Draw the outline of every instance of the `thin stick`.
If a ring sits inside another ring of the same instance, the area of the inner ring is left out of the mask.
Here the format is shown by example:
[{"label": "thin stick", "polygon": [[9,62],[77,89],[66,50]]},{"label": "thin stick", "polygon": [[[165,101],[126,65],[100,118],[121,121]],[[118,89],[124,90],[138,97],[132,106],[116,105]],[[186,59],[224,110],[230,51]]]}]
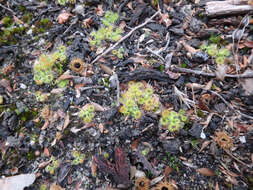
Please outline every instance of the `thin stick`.
[{"label": "thin stick", "polygon": [[224,99],[221,95],[216,92],[211,90],[206,90],[214,94],[220,98],[231,110],[246,118],[253,120],[253,117],[245,114],[241,112],[240,111],[235,109],[232,104],[231,104]]},{"label": "thin stick", "polygon": [[134,32],[140,28],[141,28],[147,24],[152,21],[153,18],[159,14],[160,14],[160,11],[157,11],[157,12],[143,23],[139,25],[134,28],[127,34],[118,41],[113,45],[106,50],[101,54],[94,59],[91,63],[92,64],[93,64],[99,60],[101,58],[111,51],[122,42],[132,35],[133,33]]},{"label": "thin stick", "polygon": [[[216,74],[214,73],[207,73],[202,71],[189,69],[176,67],[177,66],[172,66],[171,65],[170,70],[174,72],[179,72],[191,74],[200,75],[210,77],[216,77]],[[253,72],[249,72],[251,73],[243,74],[237,74],[233,75],[229,74],[226,74],[225,77],[230,78],[253,78]]]},{"label": "thin stick", "polygon": [[6,7],[1,4],[0,3],[0,7],[2,7],[2,8],[7,10],[12,13],[12,14],[16,16],[14,11]]}]

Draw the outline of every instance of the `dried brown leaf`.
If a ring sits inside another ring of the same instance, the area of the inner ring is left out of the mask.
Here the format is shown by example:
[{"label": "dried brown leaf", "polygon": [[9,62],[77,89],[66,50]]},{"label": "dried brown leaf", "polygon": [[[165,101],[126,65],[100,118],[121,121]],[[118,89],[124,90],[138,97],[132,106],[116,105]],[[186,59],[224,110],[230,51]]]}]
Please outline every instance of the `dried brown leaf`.
[{"label": "dried brown leaf", "polygon": [[85,28],[90,28],[90,26],[93,22],[92,17],[90,17],[84,20],[83,21],[82,23]]},{"label": "dried brown leaf", "polygon": [[198,151],[201,152],[212,142],[210,141],[204,141],[202,144],[201,149]]},{"label": "dried brown leaf", "polygon": [[99,4],[97,8],[95,8],[95,13],[99,16],[103,16],[104,12],[102,6],[102,4],[100,4],[100,6]]},{"label": "dried brown leaf", "polygon": [[68,21],[69,17],[73,15],[72,14],[67,12],[63,12],[59,14],[57,19],[59,24],[63,24]]},{"label": "dried brown leaf", "polygon": [[200,168],[195,170],[197,171],[197,172],[205,176],[214,176],[215,174],[216,173],[212,170],[208,168]]},{"label": "dried brown leaf", "polygon": [[[253,78],[248,78],[246,79],[241,79],[239,80],[241,85],[242,85],[243,89],[245,90],[248,95],[253,95],[253,84],[252,86],[253,82]],[[248,69],[242,74],[245,74],[252,73],[253,71],[252,69]]]},{"label": "dried brown leaf", "polygon": [[70,118],[69,114],[66,114],[65,120],[64,123],[63,130],[68,126],[70,122]]},{"label": "dried brown leaf", "polygon": [[10,81],[5,79],[1,79],[0,82],[0,86],[4,87],[4,89],[5,87],[7,91],[12,92],[12,89],[10,85]]},{"label": "dried brown leaf", "polygon": [[100,105],[94,102],[91,102],[91,104],[95,107],[95,111],[99,111],[102,112],[107,110],[107,109]]},{"label": "dried brown leaf", "polygon": [[110,75],[114,74],[113,73],[113,70],[109,67],[103,64],[100,64],[100,68],[106,73]]},{"label": "dried brown leaf", "polygon": [[50,190],[64,190],[64,188],[63,188],[55,183],[50,186]]}]

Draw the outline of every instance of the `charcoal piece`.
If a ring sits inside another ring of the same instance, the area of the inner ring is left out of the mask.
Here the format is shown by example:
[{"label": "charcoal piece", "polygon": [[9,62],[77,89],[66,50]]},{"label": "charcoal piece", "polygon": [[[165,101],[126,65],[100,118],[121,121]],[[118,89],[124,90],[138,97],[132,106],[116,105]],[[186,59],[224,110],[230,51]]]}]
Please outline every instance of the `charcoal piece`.
[{"label": "charcoal piece", "polygon": [[163,148],[168,152],[175,154],[179,153],[179,148],[181,144],[181,142],[177,139],[171,139],[173,140],[169,140],[165,142],[163,142]]},{"label": "charcoal piece", "polygon": [[194,62],[198,62],[196,63],[202,64],[206,62],[209,58],[208,54],[205,52],[199,51],[194,54],[193,53],[192,61]]},{"label": "charcoal piece", "polygon": [[168,30],[170,31],[174,34],[179,36],[183,36],[184,34],[184,30],[180,28],[172,27]]},{"label": "charcoal piece", "polygon": [[199,138],[200,138],[200,136],[202,132],[203,128],[202,125],[195,123],[194,123],[192,127],[189,131],[189,134],[194,137]]},{"label": "charcoal piece", "polygon": [[137,152],[135,152],[136,157],[137,155],[137,163],[142,163],[144,168],[144,170],[146,170],[150,172],[153,176],[157,176],[161,173],[160,172],[155,170],[151,164],[146,158],[146,157],[142,155],[142,152],[141,154],[138,150]]},{"label": "charcoal piece", "polygon": [[201,29],[203,25],[203,23],[195,18],[192,18],[191,22],[190,23],[190,30],[195,33],[199,32]]},{"label": "charcoal piece", "polygon": [[142,69],[138,69],[131,72],[117,72],[119,79],[120,82],[126,82],[134,80],[138,81],[143,80],[147,80],[151,79],[160,81],[169,82],[167,83],[172,84],[173,82],[168,76],[168,75],[159,71],[157,71],[152,69],[140,68]]},{"label": "charcoal piece", "polygon": [[104,112],[105,119],[108,121],[113,119],[117,112],[118,111],[116,107],[114,107]]}]

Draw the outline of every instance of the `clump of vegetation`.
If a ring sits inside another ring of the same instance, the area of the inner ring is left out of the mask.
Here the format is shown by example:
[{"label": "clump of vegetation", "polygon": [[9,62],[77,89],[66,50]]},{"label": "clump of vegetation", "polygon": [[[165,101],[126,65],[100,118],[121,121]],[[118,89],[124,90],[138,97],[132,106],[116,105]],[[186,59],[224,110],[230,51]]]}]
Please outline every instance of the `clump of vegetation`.
[{"label": "clump of vegetation", "polygon": [[132,81],[128,83],[128,90],[122,93],[122,96],[120,101],[122,105],[119,111],[126,116],[131,116],[135,118],[136,119],[140,118],[142,115],[142,107],[144,111],[151,111],[156,112],[159,108],[159,99],[154,95],[152,87],[148,86],[147,84],[146,88],[143,83],[139,82],[136,83]]},{"label": "clump of vegetation", "polygon": [[63,63],[65,63],[66,59],[66,54],[65,56],[66,48],[65,46],[60,46],[58,49],[58,50],[51,54],[42,54],[39,58],[34,65],[33,69],[34,71],[34,79],[36,83],[36,84],[40,85],[45,84],[51,84],[56,76],[62,74],[63,71],[62,66],[63,68]]},{"label": "clump of vegetation", "polygon": [[91,34],[92,38],[93,38],[90,42],[91,45],[94,46],[98,46],[105,40],[118,41],[121,37],[122,32],[121,28],[117,27],[115,27],[114,23],[118,20],[119,16],[117,13],[114,13],[110,11],[107,11],[105,14],[104,18],[102,20],[103,24],[104,25],[100,27],[98,31],[93,31]]},{"label": "clump of vegetation", "polygon": [[116,56],[120,59],[124,58],[123,57],[124,49],[122,46],[121,48],[112,50],[112,54]]},{"label": "clump of vegetation", "polygon": [[219,36],[211,35],[211,37],[209,39],[209,45],[203,44],[200,47],[200,48],[202,51],[206,51],[208,55],[214,58],[217,64],[224,64],[225,62],[226,56],[227,58],[230,54],[230,50],[226,48],[222,47],[223,42],[221,37]]},{"label": "clump of vegetation", "polygon": [[53,24],[50,19],[46,18],[44,18],[36,22],[35,23],[34,25],[36,26],[32,28],[33,32],[36,34],[43,33],[50,29],[51,28]]},{"label": "clump of vegetation", "polygon": [[67,3],[74,4],[76,3],[76,0],[58,0],[58,3],[61,5],[66,5]]},{"label": "clump of vegetation", "polygon": [[36,100],[39,102],[45,102],[47,100],[50,95],[50,93],[44,93],[40,91],[36,91],[35,94]]},{"label": "clump of vegetation", "polygon": [[178,113],[174,111],[167,110],[163,110],[162,113],[162,115],[160,119],[160,123],[161,125],[166,127],[170,132],[176,132],[183,128],[188,119],[185,115],[184,110],[180,109]]},{"label": "clump of vegetation", "polygon": [[27,28],[25,26],[21,25],[16,25],[14,21],[11,17],[7,16],[0,21],[1,22],[3,26],[0,30],[0,45],[13,45],[17,43],[19,38],[17,37],[24,34]]},{"label": "clump of vegetation", "polygon": [[79,117],[85,122],[83,123],[89,123],[91,122],[95,115],[95,109],[94,105],[90,104],[88,104],[82,108],[79,113]]},{"label": "clump of vegetation", "polygon": [[74,160],[72,162],[73,166],[74,165],[82,164],[83,163],[86,156],[84,155],[86,154],[81,154],[80,152],[76,151],[75,150],[72,154],[74,158]]},{"label": "clump of vegetation", "polygon": [[199,48],[203,51],[204,49],[208,54],[210,56],[214,58],[215,58],[216,63],[219,64],[224,64],[225,62],[225,58],[229,56],[230,54],[230,50],[226,48],[219,48],[218,45],[214,44],[210,44],[212,45],[203,45]]},{"label": "clump of vegetation", "polygon": [[45,169],[45,171],[51,174],[52,176],[54,174],[55,170],[59,167],[60,163],[60,161],[55,159],[55,157],[53,156],[51,156],[51,162]]}]

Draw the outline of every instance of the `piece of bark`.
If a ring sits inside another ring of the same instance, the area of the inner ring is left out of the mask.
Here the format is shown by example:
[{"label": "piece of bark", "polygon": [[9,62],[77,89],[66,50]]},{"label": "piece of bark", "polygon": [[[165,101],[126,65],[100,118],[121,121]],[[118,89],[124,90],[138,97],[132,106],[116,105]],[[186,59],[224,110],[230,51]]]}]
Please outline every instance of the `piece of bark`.
[{"label": "piece of bark", "polygon": [[253,12],[253,6],[248,5],[246,0],[229,0],[227,1],[215,1],[207,2],[206,5],[205,9],[206,13],[207,16],[212,17],[228,15],[243,14],[251,12]]}]

